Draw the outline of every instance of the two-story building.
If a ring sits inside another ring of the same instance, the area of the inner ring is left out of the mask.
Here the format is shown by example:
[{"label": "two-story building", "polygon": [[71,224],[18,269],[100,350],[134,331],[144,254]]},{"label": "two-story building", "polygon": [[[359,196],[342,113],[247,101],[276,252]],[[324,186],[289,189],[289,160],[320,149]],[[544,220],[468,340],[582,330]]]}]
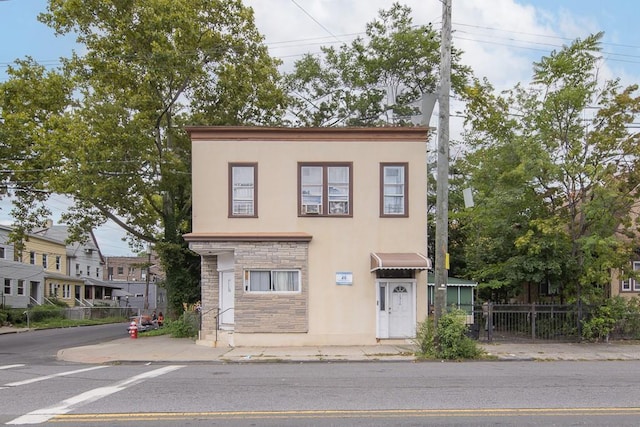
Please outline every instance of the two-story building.
[{"label": "two-story building", "polygon": [[[34,231],[31,236],[37,236],[64,245],[64,257],[56,256],[56,273],[61,273],[64,277],[51,277],[52,282],[55,278],[54,286],[47,288],[47,295],[55,296],[64,300],[67,304],[88,306],[101,305],[115,305],[114,292],[119,287],[102,280],[105,262],[93,232],[89,231],[82,242],[69,242],[69,227],[65,225],[54,225],[52,221],[48,221],[46,227]],[[43,257],[43,265],[47,271],[50,267]],[[74,289],[71,296],[67,290],[68,286]],[[64,282],[70,280],[74,281],[66,286]],[[54,294],[48,291],[55,292],[56,286],[59,292]],[[59,267],[58,262],[62,257],[62,261]]]},{"label": "two-story building", "polygon": [[39,265],[29,265],[18,261],[18,254],[15,252],[13,243],[9,242],[10,227],[0,226],[0,306],[4,307],[25,308],[31,305],[36,305],[42,302],[44,295],[44,269]]},{"label": "two-story building", "polygon": [[76,301],[81,298],[84,288],[84,284],[81,279],[69,276],[66,271],[67,256],[64,242],[40,235],[28,234],[23,243],[24,247],[18,258],[20,262],[34,266],[41,266],[44,271],[44,285],[43,296],[45,301],[48,299],[58,299],[70,306],[76,305]]},{"label": "two-story building", "polygon": [[386,339],[405,339],[415,337],[417,323],[427,316],[427,270],[430,265],[427,255],[427,128],[272,128],[250,127],[189,127],[188,131],[192,140],[193,184],[193,231],[185,236],[191,248],[202,256],[202,317],[201,340],[212,341],[224,331],[233,346],[323,345],[367,345]]}]

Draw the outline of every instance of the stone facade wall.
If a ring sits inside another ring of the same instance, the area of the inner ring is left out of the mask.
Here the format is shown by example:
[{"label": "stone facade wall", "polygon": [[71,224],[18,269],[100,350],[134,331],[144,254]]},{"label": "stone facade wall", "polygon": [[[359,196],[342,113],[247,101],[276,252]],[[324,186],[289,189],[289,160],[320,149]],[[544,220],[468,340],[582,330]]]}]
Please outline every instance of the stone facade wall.
[{"label": "stone facade wall", "polygon": [[202,322],[201,329],[203,337],[215,334],[217,324],[216,319],[217,310],[219,303],[219,280],[217,256],[203,256],[201,261],[201,288]]},{"label": "stone facade wall", "polygon": [[[191,244],[191,248],[198,252],[209,250],[219,251],[226,250],[233,250],[235,255],[235,265],[234,272],[235,280],[234,331],[241,333],[308,333],[308,242],[269,242],[199,242]],[[245,269],[295,269],[301,271],[301,293],[280,294],[276,293],[247,293],[244,288],[244,273]],[[202,299],[203,313],[214,313],[219,303],[219,274],[217,270],[217,256],[202,256]],[[215,333],[215,316],[204,315],[202,328],[205,335]]]}]

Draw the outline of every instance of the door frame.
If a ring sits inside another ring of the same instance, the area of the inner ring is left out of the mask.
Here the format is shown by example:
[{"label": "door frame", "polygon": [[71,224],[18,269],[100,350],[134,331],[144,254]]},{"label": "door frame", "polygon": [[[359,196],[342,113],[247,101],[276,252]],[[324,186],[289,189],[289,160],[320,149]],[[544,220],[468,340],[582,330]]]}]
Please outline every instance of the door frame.
[{"label": "door frame", "polygon": [[[375,283],[376,301],[375,307],[376,313],[376,339],[403,338],[412,338],[416,336],[417,308],[417,283],[416,279],[407,279],[376,279]],[[391,318],[390,313],[391,296],[393,285],[403,283],[410,287],[408,291],[408,296],[410,299],[410,309],[411,307],[409,337],[393,337],[389,335]],[[385,306],[381,309],[381,305]]]},{"label": "door frame", "polygon": [[[233,270],[225,270],[223,271],[219,271],[219,303],[220,311],[219,315],[220,317],[218,322],[220,329],[230,330],[234,329],[235,319],[234,313],[235,309],[235,275]],[[224,298],[225,293],[228,294],[228,292],[224,292],[224,278],[229,275],[231,276],[232,284],[233,288],[231,302]]]}]

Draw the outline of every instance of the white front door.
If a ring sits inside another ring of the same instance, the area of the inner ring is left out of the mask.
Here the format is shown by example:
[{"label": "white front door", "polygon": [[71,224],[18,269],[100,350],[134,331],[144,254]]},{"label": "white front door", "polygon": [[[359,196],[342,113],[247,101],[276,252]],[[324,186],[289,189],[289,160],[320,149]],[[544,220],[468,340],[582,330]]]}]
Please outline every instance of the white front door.
[{"label": "white front door", "polygon": [[415,282],[406,280],[397,280],[395,281],[382,281],[378,282],[378,287],[377,306],[378,310],[377,323],[378,331],[377,338],[404,338],[415,337],[416,310],[415,305]]},{"label": "white front door", "polygon": [[220,273],[220,325],[224,328],[230,328],[234,323],[234,300],[235,288],[234,271],[229,271]]}]

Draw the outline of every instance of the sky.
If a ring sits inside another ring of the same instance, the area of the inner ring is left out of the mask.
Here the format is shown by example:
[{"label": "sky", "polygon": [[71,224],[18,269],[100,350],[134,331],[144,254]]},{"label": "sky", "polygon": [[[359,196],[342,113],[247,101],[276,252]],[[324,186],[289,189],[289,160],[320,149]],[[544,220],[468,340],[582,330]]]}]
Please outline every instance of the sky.
[{"label": "sky", "polygon": [[[510,88],[519,82],[529,83],[532,72],[532,63],[575,40],[603,30],[601,74],[604,78],[620,78],[624,85],[640,83],[640,32],[636,27],[640,19],[640,2],[627,0],[452,0],[452,18],[453,46],[463,51],[462,62],[471,67],[476,77],[485,77],[499,90]],[[272,56],[283,59],[283,71],[290,70],[296,60],[306,53],[318,53],[321,46],[337,46],[365,36],[366,24],[377,18],[379,10],[391,8],[392,0],[244,0],[244,4],[254,9],[257,28],[263,35]],[[29,56],[48,68],[60,65],[59,58],[67,56],[75,49],[80,52],[72,37],[56,37],[53,30],[37,21],[37,15],[46,10],[47,0],[0,0],[0,82],[7,80],[6,69],[15,59]],[[425,25],[431,22],[436,30],[441,27],[442,5],[439,0],[405,0],[399,2],[411,8],[414,25]],[[115,224],[109,223],[94,232],[102,252],[107,255],[128,255],[131,251],[121,240],[123,234]],[[62,197],[51,202],[55,220],[68,204]],[[9,209],[4,200],[0,205],[0,223],[10,225]],[[461,118],[452,117],[451,134],[462,128]],[[437,116],[434,112],[430,126],[435,126]]]}]

